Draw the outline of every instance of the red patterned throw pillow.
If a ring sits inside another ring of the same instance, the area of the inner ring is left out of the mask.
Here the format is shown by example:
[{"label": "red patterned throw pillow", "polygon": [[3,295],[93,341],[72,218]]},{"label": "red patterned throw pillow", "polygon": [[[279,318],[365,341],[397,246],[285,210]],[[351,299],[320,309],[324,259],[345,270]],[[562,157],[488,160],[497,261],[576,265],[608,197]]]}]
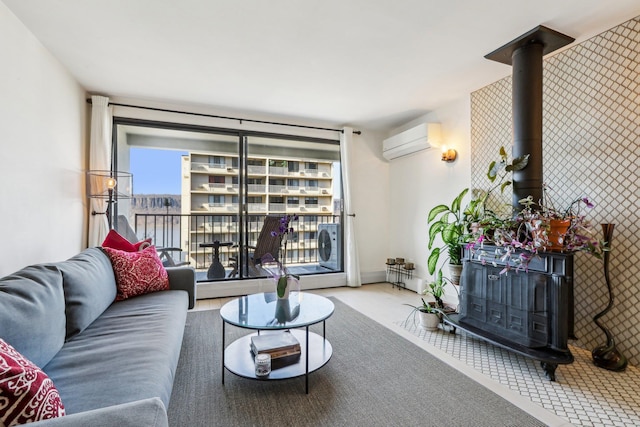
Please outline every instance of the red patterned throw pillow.
[{"label": "red patterned throw pillow", "polygon": [[111,260],[115,275],[117,287],[116,301],[123,300],[135,296],[158,291],[169,289],[168,275],[153,245],[139,252],[128,252],[106,247],[103,248]]},{"label": "red patterned throw pillow", "polygon": [[119,250],[130,252],[134,252],[141,251],[152,245],[151,244],[151,239],[150,238],[140,241],[136,243],[132,243],[113,229],[111,229],[102,244],[103,247],[107,247]]},{"label": "red patterned throw pillow", "polygon": [[51,379],[39,368],[23,356],[4,340],[0,339],[0,425],[12,426],[47,419],[64,416],[65,412],[60,396]]}]

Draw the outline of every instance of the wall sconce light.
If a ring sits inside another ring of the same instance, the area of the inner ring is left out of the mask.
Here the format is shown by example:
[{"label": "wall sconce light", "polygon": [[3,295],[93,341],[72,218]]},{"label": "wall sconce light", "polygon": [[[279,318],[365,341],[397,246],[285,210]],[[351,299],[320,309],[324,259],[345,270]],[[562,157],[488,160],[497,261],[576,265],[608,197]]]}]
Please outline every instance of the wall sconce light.
[{"label": "wall sconce light", "polygon": [[447,162],[453,162],[456,160],[457,156],[457,151],[454,149],[447,149],[445,145],[444,147],[443,145],[442,156],[441,160]]},{"label": "wall sconce light", "polygon": [[87,173],[87,194],[88,198],[101,199],[106,199],[107,203],[106,211],[102,212],[92,211],[90,215],[107,215],[110,227],[111,226],[112,208],[118,199],[128,199],[132,197],[132,174],[127,172],[100,170],[89,170]]}]

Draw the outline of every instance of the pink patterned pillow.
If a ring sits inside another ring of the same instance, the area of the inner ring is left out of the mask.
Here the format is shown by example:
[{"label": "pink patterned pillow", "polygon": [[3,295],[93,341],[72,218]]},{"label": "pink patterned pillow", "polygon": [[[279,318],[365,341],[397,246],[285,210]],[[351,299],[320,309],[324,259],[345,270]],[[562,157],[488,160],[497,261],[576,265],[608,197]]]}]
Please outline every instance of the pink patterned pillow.
[{"label": "pink patterned pillow", "polygon": [[113,229],[111,229],[102,244],[103,247],[107,247],[120,250],[131,252],[140,251],[145,249],[151,245],[151,238],[146,239],[135,243],[130,242]]},{"label": "pink patterned pillow", "polygon": [[168,275],[153,245],[139,252],[128,252],[106,247],[103,248],[111,260],[115,275],[117,287],[116,301],[123,300],[135,296],[157,291],[168,290],[169,286]]},{"label": "pink patterned pillow", "polygon": [[12,426],[25,423],[64,416],[65,412],[60,396],[51,379],[39,368],[23,356],[4,340],[0,339],[0,425]]}]

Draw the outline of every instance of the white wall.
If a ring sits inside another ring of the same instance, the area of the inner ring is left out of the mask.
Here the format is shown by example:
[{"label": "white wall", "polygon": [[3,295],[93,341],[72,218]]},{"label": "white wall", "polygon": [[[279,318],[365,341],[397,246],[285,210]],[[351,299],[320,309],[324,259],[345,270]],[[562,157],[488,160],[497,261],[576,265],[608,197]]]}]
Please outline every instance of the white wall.
[{"label": "white wall", "polygon": [[4,5],[0,2],[0,55],[2,62],[0,69],[0,242],[0,276],[11,273],[29,264],[66,259],[82,249],[85,243],[86,227],[83,171],[85,166],[86,116],[85,92],[77,82]]},{"label": "white wall", "polygon": [[[433,148],[393,160],[389,163],[390,205],[390,240],[388,258],[402,257],[415,263],[414,280],[408,282],[407,287],[417,291],[421,280],[427,283],[431,278],[427,272],[428,240],[427,215],[430,209],[439,204],[450,205],[453,200],[462,190],[470,185],[470,98],[465,98],[410,122],[392,131],[389,135],[395,134],[424,122],[442,123],[442,142],[449,148],[454,148],[458,153],[457,161],[450,163],[441,161],[441,148]],[[448,287],[447,291],[448,301],[455,299],[456,292]]]}]

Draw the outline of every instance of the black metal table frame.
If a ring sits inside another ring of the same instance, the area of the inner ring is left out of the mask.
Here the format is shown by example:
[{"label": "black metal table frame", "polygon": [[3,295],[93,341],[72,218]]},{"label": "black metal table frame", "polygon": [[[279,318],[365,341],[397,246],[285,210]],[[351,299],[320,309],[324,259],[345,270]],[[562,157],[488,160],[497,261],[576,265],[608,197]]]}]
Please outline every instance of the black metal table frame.
[{"label": "black metal table frame", "polygon": [[[310,334],[309,327],[322,322],[322,339],[326,344],[330,344],[328,340],[326,340],[326,319],[331,316],[332,312],[329,316],[320,319],[316,322],[310,323],[304,326],[305,332],[305,369],[304,373],[305,379],[305,394],[309,394],[309,356],[310,352],[309,343],[309,336]],[[226,336],[226,328],[227,320],[221,316],[222,322],[222,383],[224,386],[225,380],[225,371],[227,368],[225,364]],[[286,326],[276,329],[272,328],[266,329],[262,329],[255,327],[240,326],[230,323],[233,326],[243,329],[257,331],[258,335],[262,331],[284,331],[293,329],[296,330],[302,328],[291,328]],[[275,379],[278,380],[295,378],[302,375],[294,375]],[[248,379],[256,379],[251,377],[237,374],[232,371],[230,372]],[[330,355],[324,363],[318,369],[326,364],[332,355]],[[244,339],[242,337],[235,341]],[[310,333],[315,335],[313,332]]]}]

